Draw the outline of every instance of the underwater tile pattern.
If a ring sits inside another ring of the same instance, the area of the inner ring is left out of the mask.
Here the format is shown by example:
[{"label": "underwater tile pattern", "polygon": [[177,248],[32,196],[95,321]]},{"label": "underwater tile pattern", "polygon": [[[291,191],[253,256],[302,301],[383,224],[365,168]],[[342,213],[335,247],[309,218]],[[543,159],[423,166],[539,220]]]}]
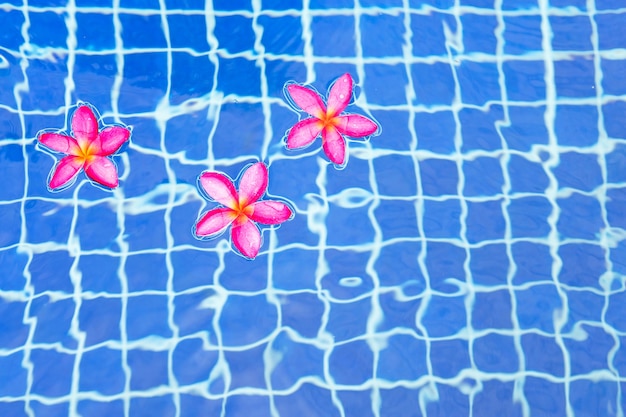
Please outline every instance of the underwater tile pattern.
[{"label": "underwater tile pattern", "polygon": [[[0,203],[0,415],[13,416],[377,416],[624,416],[626,405],[626,36],[623,27],[626,9],[619,0],[344,0],[340,1],[214,0],[7,0],[0,5],[0,161],[3,175]],[[234,254],[227,239],[193,240],[192,226],[207,206],[195,189],[199,173],[210,168],[235,178],[246,165],[261,159],[271,170],[269,192],[292,202],[296,217],[276,230],[266,230],[260,254],[253,262]],[[73,188],[50,194],[46,178],[55,160],[36,150],[36,135],[42,128],[63,127],[71,108],[80,100],[96,106],[106,122],[132,126],[131,145],[116,158],[121,187],[111,192],[93,187],[82,175]],[[357,83],[355,106],[379,122],[383,133],[367,142],[350,141],[350,162],[340,171],[312,148],[292,153],[283,146],[285,131],[299,119],[283,98],[285,81],[311,85],[324,95],[331,82],[348,71]]]}]

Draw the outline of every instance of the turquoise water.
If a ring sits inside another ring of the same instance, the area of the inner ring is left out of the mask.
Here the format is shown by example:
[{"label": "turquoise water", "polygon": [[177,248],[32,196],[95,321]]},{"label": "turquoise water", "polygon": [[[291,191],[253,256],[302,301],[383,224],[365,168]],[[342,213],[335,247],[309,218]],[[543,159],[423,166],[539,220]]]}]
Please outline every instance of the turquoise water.
[{"label": "turquoise water", "polygon": [[[626,109],[626,36],[622,28],[626,9],[618,0],[232,1],[13,1],[0,3],[0,159],[3,182],[0,195],[0,415],[13,416],[525,416],[624,416],[626,371],[626,135],[623,122]],[[195,239],[191,231],[200,214],[213,207],[196,188],[199,173],[212,169],[236,178],[245,166],[260,160],[270,165],[269,194],[288,200],[295,208],[295,219],[264,231],[261,252],[252,262],[234,253],[227,234],[207,242]],[[68,130],[71,116],[78,102],[88,102],[100,111],[104,124],[123,124],[133,129],[130,141],[115,158],[121,186],[112,191],[95,186],[82,172],[72,187],[51,193],[46,183],[57,156],[42,152],[35,139],[42,129]],[[285,82],[293,81],[311,86],[324,96],[333,81],[346,72],[356,80],[355,99],[346,111],[376,119],[383,131],[369,140],[349,140],[349,159],[344,169],[335,169],[316,143],[301,151],[286,150],[283,136],[300,118],[284,97]]]}]

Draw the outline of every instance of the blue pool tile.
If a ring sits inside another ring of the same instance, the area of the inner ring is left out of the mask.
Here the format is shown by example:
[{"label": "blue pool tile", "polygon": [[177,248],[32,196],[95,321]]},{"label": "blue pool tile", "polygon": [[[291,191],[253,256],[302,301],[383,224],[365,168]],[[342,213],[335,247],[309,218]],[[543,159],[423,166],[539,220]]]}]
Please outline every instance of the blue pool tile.
[{"label": "blue pool tile", "polygon": [[167,246],[166,235],[164,228],[164,210],[158,210],[153,212],[126,216],[124,225],[127,236],[133,236],[129,241],[129,248],[131,251],[146,250],[157,248],[164,248]]},{"label": "blue pool tile", "polygon": [[302,0],[293,0],[289,2],[285,2],[282,0],[262,0],[262,8],[265,10],[282,10],[293,9],[300,10],[302,7]]},{"label": "blue pool tile", "polygon": [[[592,30],[590,20],[587,16],[550,16],[549,20],[552,33],[552,46],[555,51],[585,51],[594,50],[591,42]],[[567,0],[568,6],[572,6],[571,0]],[[557,60],[556,64],[560,63]]]},{"label": "blue pool tile", "polygon": [[607,173],[607,183],[626,183],[626,144],[620,144],[618,143],[610,153],[605,154],[606,167]]},{"label": "blue pool tile", "polygon": [[[519,55],[527,53],[529,51],[538,51],[542,50],[541,16],[537,14],[538,15],[504,16],[504,23],[505,27],[504,34],[505,43],[504,48],[504,53]],[[505,0],[502,7],[507,9],[506,5],[513,6],[513,2],[518,3],[514,7],[537,6],[537,0]]]},{"label": "blue pool tile", "polygon": [[460,2],[463,6],[467,6],[481,8],[493,9],[494,7],[494,0],[461,0]]},{"label": "blue pool tile", "polygon": [[566,152],[560,154],[560,159],[559,164],[553,171],[558,181],[560,188],[572,188],[582,191],[592,191],[603,185],[604,181],[599,163],[597,154],[585,154],[574,152]]},{"label": "blue pool tile", "polygon": [[35,349],[31,351],[30,358],[33,369],[31,393],[49,397],[60,397],[70,394],[75,357],[74,355],[63,353],[50,349]]},{"label": "blue pool tile", "polygon": [[115,49],[115,42],[113,16],[112,14],[88,13],[76,13],[76,25],[77,23],[76,35],[77,47],[81,49],[94,50]]},{"label": "blue pool tile", "polygon": [[313,9],[329,9],[348,8],[352,8],[353,4],[352,0],[312,0],[309,6]]},{"label": "blue pool tile", "polygon": [[77,410],[82,415],[87,415],[95,417],[118,415],[124,415],[124,404],[122,400],[103,401],[83,400],[78,402]]},{"label": "blue pool tile", "polygon": [[[21,196],[24,188],[24,184],[23,180],[24,174],[24,158],[22,145],[16,144],[10,144],[7,140],[0,149],[0,158],[7,171],[12,171],[15,176],[10,176],[14,179],[13,184],[6,184],[10,191],[3,190],[0,197],[4,197],[4,195],[10,196],[12,192],[16,192],[16,195]],[[6,109],[0,109],[0,135],[5,139],[19,139],[22,135],[22,131],[19,114],[13,112]],[[13,97],[13,98],[7,97],[6,101],[1,94],[0,99],[9,106],[11,101],[14,101],[13,93],[8,87],[3,94]],[[4,77],[2,80],[12,82],[11,77]],[[26,146],[26,150],[33,149]],[[6,200],[13,198],[2,198]]]},{"label": "blue pool tile", "polygon": [[[266,53],[278,54],[287,54],[291,56],[299,56],[303,55],[304,42],[302,40],[302,23],[299,17],[295,16],[269,16],[263,15],[258,17],[258,23],[262,26],[263,30],[261,41]],[[284,6],[289,6],[293,7],[293,2],[281,4]]]},{"label": "blue pool tile", "polygon": [[476,395],[473,409],[474,415],[485,416],[496,416],[519,417],[523,415],[521,402],[516,401],[517,393],[516,382],[504,382],[496,380],[483,381],[482,390]]},{"label": "blue pool tile", "polygon": [[208,415],[219,415],[223,408],[223,399],[210,399],[205,397],[201,394],[191,395],[193,394],[180,394],[180,416],[192,416],[196,415],[199,416],[205,413]]},{"label": "blue pool tile", "polygon": [[[222,338],[224,346],[241,346],[256,342],[268,336],[277,327],[277,306],[269,302],[265,295],[257,296],[251,296],[229,295],[224,305],[220,316],[219,325],[222,330]],[[255,326],[251,326],[253,322]]]},{"label": "blue pool tile", "polygon": [[471,314],[471,322],[474,329],[511,329],[513,326],[511,320],[511,296],[509,291],[500,290],[491,292],[478,292],[475,294],[474,307]]},{"label": "blue pool tile", "polygon": [[[269,397],[260,395],[254,395],[245,394],[241,395],[234,395],[229,397],[224,408],[224,415],[237,415],[246,414],[252,417],[271,417]],[[250,410],[255,410],[251,412]]]},{"label": "blue pool tile", "polygon": [[255,35],[252,26],[253,20],[248,17],[233,15],[228,16],[220,16],[215,18],[215,26],[213,33],[218,41],[220,49],[224,49],[232,54],[248,51],[254,49]]},{"label": "blue pool tile", "polygon": [[122,306],[121,300],[112,298],[100,297],[96,298],[83,300],[81,304],[78,317],[80,330],[85,333],[85,342],[86,346],[90,346],[109,341],[116,341],[121,340],[120,325]]},{"label": "blue pool tile", "polygon": [[[439,400],[427,403],[425,407],[426,411],[426,416],[462,416],[471,414],[470,407],[470,396],[460,390],[457,383],[452,383],[449,385],[442,383],[436,385]],[[466,381],[462,381],[467,385]]]},{"label": "blue pool tile", "polygon": [[24,22],[24,14],[18,10],[5,10],[0,16],[0,25],[4,28],[0,36],[0,42],[5,48],[17,51],[24,42],[24,38],[21,33]]},{"label": "blue pool tile", "polygon": [[425,262],[427,270],[429,274],[430,285],[435,291],[450,292],[455,292],[458,290],[457,286],[446,282],[450,278],[463,282],[465,278],[464,264],[467,256],[465,250],[458,246],[449,243],[439,242],[428,242]]},{"label": "blue pool tile", "polygon": [[[492,55],[496,53],[497,41],[495,31],[498,24],[496,17],[493,15],[481,15],[479,14],[463,13],[460,18],[463,31],[463,42],[464,52],[469,53],[483,53]],[[489,0],[492,4],[494,0]]]},{"label": "blue pool tile", "polygon": [[218,359],[218,353],[214,350],[205,350],[203,346],[203,341],[199,338],[190,338],[179,341],[174,350],[172,357],[172,369],[178,383],[184,385],[189,385],[207,381]]},{"label": "blue pool tile", "polygon": [[[3,354],[0,358],[0,395],[3,397],[20,397],[26,390],[27,371],[21,364],[23,357],[23,353],[21,352],[10,354]],[[9,416],[14,414],[5,414]]]},{"label": "blue pool tile", "polygon": [[261,72],[255,61],[244,58],[219,58],[218,84],[220,87],[220,91],[227,95],[232,94],[242,96],[261,96],[260,86]]},{"label": "blue pool tile", "polygon": [[470,243],[475,243],[488,240],[504,238],[505,224],[503,213],[502,203],[499,199],[495,201],[475,202],[468,202],[467,229],[467,238]]},{"label": "blue pool tile", "polygon": [[[212,145],[215,158],[232,158],[243,155],[254,155],[258,154],[263,142],[263,116],[262,107],[257,104],[235,104],[227,103],[222,105],[219,122],[214,134]],[[234,173],[232,177],[236,177],[238,173]]]},{"label": "blue pool tile", "polygon": [[581,328],[587,333],[588,337],[583,340],[577,340],[565,338],[564,343],[569,354],[572,375],[584,375],[599,369],[607,369],[608,365],[608,357],[615,344],[613,337],[601,328],[602,324],[598,323],[599,327],[584,325]]},{"label": "blue pool tile", "polygon": [[137,48],[166,48],[167,44],[162,25],[161,16],[157,15],[121,14],[120,13],[119,18],[122,26],[124,47],[128,49]]},{"label": "blue pool tile", "polygon": [[328,417],[338,417],[341,415],[331,396],[331,391],[309,383],[304,383],[293,392],[283,396],[276,396],[274,400],[276,407],[280,415],[301,415],[305,416],[313,412]]},{"label": "blue pool tile", "polygon": [[470,249],[469,257],[470,261],[469,267],[472,275],[472,279],[475,284],[489,286],[506,284],[508,270],[510,262],[506,250],[505,244],[489,244]]},{"label": "blue pool tile", "polygon": [[596,381],[587,379],[576,380],[571,382],[570,395],[570,401],[574,415],[609,415],[615,413],[619,406],[617,403],[618,395],[621,397],[621,393],[618,389],[617,383],[613,381]]},{"label": "blue pool tile", "polygon": [[119,266],[119,262],[106,255],[88,255],[82,254],[78,261],[78,269],[82,275],[81,278],[81,286],[83,291],[99,292],[116,293],[120,293],[121,289],[121,284],[117,274]]},{"label": "blue pool tile", "polygon": [[[66,58],[57,58],[54,63],[43,60],[30,60],[28,66],[25,71],[28,82],[28,94],[22,93],[22,110],[32,110],[36,111],[55,110],[62,106],[65,102],[64,97],[64,88],[50,88],[51,85],[64,85],[64,81],[68,76]],[[46,128],[56,127],[55,125],[42,126]],[[13,101],[9,99],[9,103]]]},{"label": "blue pool tile", "polygon": [[574,146],[578,146],[582,147],[597,144],[598,136],[597,120],[598,114],[596,106],[574,105],[557,105],[555,124],[555,129],[559,145]]},{"label": "blue pool tile", "polygon": [[626,301],[626,292],[621,291],[613,294],[609,296],[609,304],[606,315],[606,320],[607,324],[611,326],[617,330],[621,332],[626,331],[626,321],[622,319],[624,317]]},{"label": "blue pool tile", "polygon": [[20,242],[22,221],[21,210],[21,204],[17,203],[12,204],[0,204],[0,230],[3,230],[0,234],[0,246],[7,247],[12,245],[16,245]]},{"label": "blue pool tile", "polygon": [[504,185],[504,179],[499,158],[487,157],[477,157],[476,159],[464,161],[462,167],[463,173],[465,180],[463,195],[471,197],[476,196],[495,196],[502,195],[502,188]]},{"label": "blue pool tile", "polygon": [[[335,250],[328,250],[325,255],[325,259],[327,263],[329,271],[322,279],[320,283],[322,287],[328,294],[334,298],[347,300],[359,297],[371,291],[373,287],[372,278],[366,273],[366,266],[371,255],[372,254],[365,252],[339,251]],[[344,278],[359,278],[360,284],[353,286],[345,286],[340,282]]]},{"label": "blue pool tile", "polygon": [[454,238],[459,236],[461,226],[459,217],[461,213],[461,207],[458,199],[451,199],[442,201],[424,200],[423,228],[425,236],[429,238]]},{"label": "blue pool tile", "polygon": [[467,104],[483,105],[490,101],[494,101],[501,100],[502,93],[499,81],[498,69],[496,65],[491,63],[480,63],[468,61],[462,61],[457,70],[457,73],[460,86],[462,101]]},{"label": "blue pool tile", "polygon": [[146,9],[153,9],[159,10],[159,4],[158,0],[121,0],[120,5],[122,8],[141,9],[141,8]]},{"label": "blue pool tile", "polygon": [[41,293],[47,291],[62,291],[68,293],[73,293],[74,287],[70,278],[70,270],[73,260],[66,251],[50,251],[44,253],[34,254],[28,270],[31,275],[31,283],[34,287],[36,293]]},{"label": "blue pool tile", "polygon": [[[126,198],[130,198],[144,195],[167,181],[167,173],[165,169],[165,161],[157,156],[144,154],[129,148],[127,154],[130,159],[131,168],[127,178],[123,183],[124,190]],[[140,141],[144,138],[139,132],[139,128],[135,128],[138,132],[137,140]],[[161,201],[148,201],[152,203],[164,202],[165,198],[161,195]]]},{"label": "blue pool tile", "polygon": [[295,331],[300,335],[307,338],[315,338],[322,327],[323,316],[326,309],[322,301],[317,295],[304,293],[292,294],[284,296],[281,301],[282,325],[289,327]]},{"label": "blue pool tile", "polygon": [[136,349],[130,349],[127,354],[127,361],[130,372],[130,389],[139,391],[169,385],[168,372],[168,351],[155,351]]},{"label": "blue pool tile", "polygon": [[383,239],[387,240],[395,238],[416,238],[420,236],[418,228],[418,221],[416,211],[415,202],[411,201],[391,200],[383,200],[374,211],[379,227],[382,229]]},{"label": "blue pool tile", "polygon": [[30,43],[35,45],[41,48],[50,47],[67,48],[67,28],[63,14],[58,14],[51,12],[31,12],[28,13],[30,22],[28,33],[30,39]]},{"label": "blue pool tile", "polygon": [[365,66],[365,74],[367,82],[363,86],[368,98],[368,103],[383,106],[401,105],[407,103],[407,95],[405,86],[408,82],[406,69],[404,65],[395,65],[369,64]]},{"label": "blue pool tile", "polygon": [[158,396],[154,395],[149,397],[134,397],[130,399],[130,414],[137,417],[150,417],[154,416],[155,409],[159,411],[159,416],[164,417],[174,417],[176,414],[176,407],[173,399],[171,395]]},{"label": "blue pool tile", "polygon": [[546,86],[544,78],[545,72],[545,64],[541,61],[515,60],[507,60],[502,65],[503,71],[505,78],[507,96],[508,100],[530,102],[535,102],[544,100],[546,96]]},{"label": "blue pool tile", "polygon": [[577,328],[582,321],[594,321],[600,324],[603,320],[602,318],[605,302],[605,298],[601,296],[586,290],[582,291],[566,290],[568,309],[568,321],[564,327],[564,331],[571,331]]},{"label": "blue pool tile", "polygon": [[593,240],[603,227],[601,212],[600,202],[595,198],[576,193],[574,193],[568,198],[557,199],[557,203],[560,209],[559,219],[557,222],[557,230],[563,237],[587,239]]},{"label": "blue pool tile", "polygon": [[560,97],[571,97],[575,98],[596,97],[595,80],[595,71],[593,59],[577,58],[570,60],[556,61],[554,64],[556,93]]},{"label": "blue pool tile", "polygon": [[[598,34],[599,48],[601,50],[619,49],[623,47],[626,42],[626,34],[622,29],[623,17],[623,13],[608,13],[604,14],[596,14],[594,18],[596,22]],[[624,8],[623,3],[619,7]]]},{"label": "blue pool tile", "polygon": [[372,378],[373,372],[373,364],[374,360],[372,351],[367,343],[359,340],[340,345],[335,345],[330,355],[329,362],[329,372],[336,384],[357,385],[365,383]]},{"label": "blue pool tile", "polygon": [[[623,241],[615,247],[609,250],[609,258],[613,265],[613,270],[619,274],[626,275],[626,243]],[[613,286],[622,286],[621,282],[613,281]]]},{"label": "blue pool tile", "polygon": [[622,376],[626,371],[626,338],[622,336],[617,338],[618,345],[615,354],[612,360],[612,364],[617,372]]},{"label": "blue pool tile", "polygon": [[520,327],[523,329],[536,329],[552,333],[554,329],[553,315],[555,310],[563,308],[562,302],[556,289],[553,284],[542,284],[533,286],[527,289],[515,291],[515,295],[517,303],[517,315]]},{"label": "blue pool tile", "polygon": [[317,251],[313,251],[298,249],[289,249],[291,250],[275,253],[274,258],[273,270],[274,272],[274,287],[286,290],[307,289],[316,289],[316,283],[315,272],[314,268],[301,269],[302,264],[311,265],[315,265],[319,256]]},{"label": "blue pool tile", "polygon": [[31,407],[35,415],[43,417],[54,417],[62,415],[69,415],[69,403],[51,404],[47,404],[41,403],[37,401],[31,401]]},{"label": "blue pool tile", "polygon": [[458,191],[458,185],[459,177],[457,165],[453,160],[431,158],[425,159],[419,162],[419,166],[423,193],[428,196],[457,195]]},{"label": "blue pool tile", "polygon": [[379,109],[381,110],[372,110],[371,115],[383,128],[382,135],[372,138],[372,143],[376,145],[376,148],[382,149],[401,150],[405,150],[409,149],[414,140],[413,135],[409,129],[410,126],[408,113],[395,110]]},{"label": "blue pool tile", "polygon": [[526,378],[524,386],[524,393],[529,405],[531,415],[544,415],[549,416],[566,415],[565,400],[565,385],[549,381],[544,379],[531,376]]},{"label": "blue pool tile", "polygon": [[273,351],[280,355],[281,359],[272,370],[271,375],[271,384],[274,389],[283,390],[296,386],[302,378],[310,376],[317,376],[322,377],[324,373],[323,365],[324,361],[323,356],[323,351],[312,345],[304,343],[295,342],[285,335],[285,333],[280,333],[274,340],[272,344]]},{"label": "blue pool tile", "polygon": [[171,257],[172,267],[174,271],[173,282],[175,292],[206,285],[213,284],[213,272],[219,266],[219,261],[216,254],[209,253],[190,249],[191,250],[172,252]]},{"label": "blue pool tile", "polygon": [[333,245],[347,245],[360,244],[372,242],[375,234],[373,226],[367,212],[364,208],[350,209],[343,208],[331,205],[329,211],[326,222],[327,227],[329,231],[328,236],[328,244]]},{"label": "blue pool tile", "polygon": [[126,260],[125,269],[128,292],[133,292],[155,290],[165,290],[167,285],[168,275],[166,260],[164,254],[137,254],[129,256]]},{"label": "blue pool tile", "polygon": [[373,162],[379,194],[387,196],[415,196],[417,192],[417,187],[415,177],[416,165],[412,158],[406,156],[390,155],[388,156],[382,156],[375,158]]},{"label": "blue pool tile", "polygon": [[602,107],[602,112],[604,115],[604,127],[606,130],[609,137],[614,138],[626,138],[626,132],[623,127],[619,122],[619,115],[624,113],[626,110],[626,103],[621,102],[617,102],[609,103]]},{"label": "blue pool tile", "polygon": [[528,333],[521,336],[521,345],[525,359],[526,370],[552,375],[556,377],[563,377],[565,370],[564,353],[553,337],[532,333]]},{"label": "blue pool tile", "polygon": [[[189,10],[205,10],[205,2],[202,0],[165,0],[165,3],[168,10],[174,9]],[[186,27],[187,31],[190,28]]]},{"label": "blue pool tile", "polygon": [[400,380],[412,381],[416,380],[428,372],[426,367],[427,359],[426,345],[424,341],[416,338],[411,335],[400,334],[389,337],[386,348],[381,351],[379,357],[377,377],[392,381],[402,381]]},{"label": "blue pool tile", "polygon": [[423,64],[419,63],[411,65],[411,74],[413,81],[415,92],[415,104],[430,106],[435,105],[451,105],[455,97],[455,82],[450,64],[436,62],[435,63]]},{"label": "blue pool tile", "polygon": [[455,139],[456,123],[452,112],[446,111],[431,113],[415,113],[415,131],[417,135],[418,144],[418,148],[441,154],[451,154],[455,152]]},{"label": "blue pool tile", "polygon": [[600,289],[599,279],[606,271],[605,251],[601,246],[581,243],[575,244],[566,244],[559,247],[558,253],[563,262],[563,265],[559,275],[559,282],[575,287],[594,287]]},{"label": "blue pool tile", "polygon": [[[553,0],[550,4],[551,7],[568,8],[576,8],[580,10],[586,10],[586,4],[587,4],[585,0]],[[578,28],[578,26],[575,26],[576,31]],[[575,30],[572,27],[571,30]]]},{"label": "blue pool tile", "polygon": [[502,148],[502,140],[497,130],[496,125],[497,122],[503,120],[504,116],[503,111],[501,106],[489,106],[486,111],[468,108],[462,109],[459,113],[459,119],[461,126],[461,132],[463,139],[461,147],[463,153],[474,150],[480,150],[485,151],[498,150]]},{"label": "blue pool tile", "polygon": [[513,337],[494,333],[492,333],[478,338],[474,341],[473,348],[474,357],[477,368],[481,371],[489,373],[503,373],[501,372],[511,373],[517,371],[518,367],[518,358],[514,343]]},{"label": "blue pool tile", "polygon": [[167,88],[167,67],[168,57],[166,53],[160,52],[152,52],[150,53],[130,53],[124,55],[124,63],[123,80],[120,88],[119,97],[119,111],[123,113],[130,113],[151,112],[155,110],[158,104],[162,99]]},{"label": "blue pool tile", "polygon": [[597,9],[600,10],[613,10],[622,9],[624,5],[623,4],[620,0],[604,0],[604,1],[596,5]]},{"label": "blue pool tile", "polygon": [[0,291],[23,291],[25,288],[26,280],[24,274],[27,269],[26,265],[30,258],[26,254],[19,252],[17,248],[9,248],[7,249],[0,250],[0,264],[3,265],[3,273],[0,277]]},{"label": "blue pool tile", "polygon": [[[191,48],[197,52],[205,52],[211,50],[207,38],[206,17],[202,14],[195,15],[177,14],[172,14],[167,16],[167,20],[169,27],[169,37],[172,48]],[[191,0],[196,2],[196,5],[184,5],[186,11],[198,7],[193,7],[198,5],[200,10],[204,10],[205,6],[201,1],[195,0]],[[173,82],[177,77],[172,77]],[[208,60],[206,56],[203,59]]]},{"label": "blue pool tile", "polygon": [[456,26],[453,16],[442,13],[433,12],[428,14],[412,14],[410,28],[412,32],[412,54],[417,57],[440,56],[447,56],[446,41],[444,30],[444,24],[451,28],[454,33]]},{"label": "blue pool tile", "polygon": [[360,19],[360,31],[362,36],[361,41],[364,56],[369,57],[403,56],[403,48],[405,32],[404,18],[404,14],[394,15],[389,15],[379,14],[377,15],[362,15]]},{"label": "blue pool tile", "polygon": [[76,341],[70,334],[71,323],[76,311],[76,305],[72,299],[67,299],[52,301],[47,297],[39,297],[33,301],[28,312],[28,316],[37,320],[34,334],[32,339],[34,343],[59,343],[65,347],[76,348],[77,344]]},{"label": "blue pool tile", "polygon": [[[216,70],[214,63],[209,60],[207,56],[194,56],[185,52],[178,53],[174,52],[172,55],[172,72],[170,102],[175,105],[194,98],[205,97],[213,90],[213,76]],[[188,152],[193,155],[198,151],[192,148]],[[203,110],[203,119],[207,119],[206,110]],[[199,122],[206,124],[208,121],[200,119]],[[208,135],[209,130],[205,130],[205,135]],[[204,145],[206,141],[198,141]]]},{"label": "blue pool tile", "polygon": [[428,307],[422,317],[418,317],[418,320],[425,329],[430,337],[442,337],[453,336],[465,329],[467,325],[467,317],[464,297],[447,297],[435,295],[429,300]]},{"label": "blue pool tile", "polygon": [[313,16],[311,24],[312,35],[312,45],[315,56],[344,57],[354,57],[356,53],[353,42],[346,42],[345,39],[352,39],[355,35],[355,21],[352,15],[342,15],[334,16],[331,15],[327,16]]},{"label": "blue pool tile", "polygon": [[417,261],[418,254],[421,252],[421,244],[414,242],[402,242],[383,246],[375,262],[375,268],[379,275],[380,286],[391,287],[404,284],[416,286],[423,288],[424,284],[424,279]]},{"label": "blue pool tile", "polygon": [[159,295],[141,295],[139,296],[129,297],[127,303],[127,315],[126,320],[127,336],[129,340],[135,340],[153,336],[158,336],[166,338],[171,336],[172,331],[168,324],[168,297]]},{"label": "blue pool tile", "polygon": [[350,389],[351,390],[339,391],[337,395],[347,415],[353,415],[363,417],[374,417],[374,416],[371,404],[372,392],[371,390],[359,390],[357,391]]},{"label": "blue pool tile", "polygon": [[419,397],[420,389],[410,389],[402,386],[398,386],[390,389],[380,389],[379,393],[381,400],[381,410],[386,410],[391,415],[398,417],[422,417],[423,415],[420,410]]},{"label": "blue pool tile", "polygon": [[367,319],[371,312],[372,307],[370,299],[364,298],[365,299],[344,303],[330,303],[330,310],[328,314],[328,320],[326,326],[323,330],[333,335],[335,342],[338,342],[361,336],[366,333]]},{"label": "blue pool tile", "polygon": [[[119,232],[117,225],[117,213],[107,204],[98,204],[87,208],[78,209],[78,217],[75,230],[75,236],[80,239],[81,249],[87,251],[101,249],[117,249],[117,243],[115,242],[118,236]],[[103,228],[102,225],[108,225]]]},{"label": "blue pool tile", "polygon": [[549,201],[543,197],[523,197],[510,200],[510,204],[506,208],[510,218],[510,224],[512,237],[516,238],[523,237],[536,237],[538,238],[548,236],[551,230],[548,219],[552,212],[552,207]]},{"label": "blue pool tile", "polygon": [[79,390],[82,392],[89,391],[95,391],[101,394],[108,395],[112,395],[119,394],[124,391],[125,381],[126,377],[123,369],[122,358],[122,352],[104,347],[84,352],[81,359],[80,366]]},{"label": "blue pool tile", "polygon": [[418,333],[422,333],[415,325],[415,319],[417,311],[421,307],[422,299],[401,299],[394,293],[386,293],[379,296],[380,304],[383,316],[382,323],[377,326],[377,330],[381,332],[398,328],[411,329]]},{"label": "blue pool tile", "polygon": [[504,137],[509,147],[509,148],[522,151],[529,151],[533,145],[540,144],[547,144],[549,140],[547,131],[544,120],[545,108],[541,106],[537,107],[509,106],[509,113],[511,126],[502,129]]},{"label": "blue pool tile", "polygon": [[[80,101],[97,104],[99,112],[104,113],[112,111],[111,100],[111,92],[114,88],[115,80],[118,70],[115,53],[101,55],[76,55],[75,60],[73,79],[76,85],[71,100],[75,103]],[[122,146],[121,153],[125,150],[127,146]],[[107,117],[107,121],[111,120]]]},{"label": "blue pool tile", "polygon": [[178,294],[174,299],[174,323],[177,327],[180,336],[185,336],[197,333],[201,333],[205,332],[214,333],[213,329],[213,322],[215,314],[215,309],[207,308],[202,307],[202,303],[206,300],[216,295],[214,290],[208,289],[189,293]]},{"label": "blue pool tile", "polygon": [[213,5],[213,9],[221,11],[234,11],[242,10],[252,11],[251,0],[214,0]]},{"label": "blue pool tile", "polygon": [[264,353],[267,347],[265,343],[260,345],[239,351],[230,351],[224,352],[224,358],[228,366],[230,373],[230,386],[232,389],[253,388],[265,388],[266,386],[264,374],[266,369],[262,366],[257,365],[264,363]]},{"label": "blue pool tile", "polygon": [[[208,156],[208,139],[216,121],[212,120],[208,120],[206,109],[199,111],[186,113],[172,118],[168,120],[166,125],[165,146],[168,152],[172,154],[183,152],[188,159],[205,161]],[[186,100],[192,97],[207,94],[212,86],[207,85],[205,91],[198,91],[198,84],[192,81],[188,86],[176,92],[179,99]],[[197,76],[201,78],[204,71],[198,71]],[[208,71],[204,74],[211,74],[213,71]],[[194,66],[193,65],[182,65],[185,67]],[[197,169],[198,176],[201,169]],[[195,177],[191,184],[195,184]]]},{"label": "blue pool tile", "polygon": [[[268,96],[283,99],[284,97],[284,88],[286,81],[306,80],[306,68],[303,62],[297,62],[277,60],[266,62],[265,76],[266,76],[268,88]],[[271,105],[271,116],[273,126],[280,122],[281,128],[274,131],[278,136],[282,130],[284,132],[294,124],[297,119],[296,117],[292,123],[291,118],[294,117],[293,112],[280,105]],[[286,117],[283,116],[283,112],[290,115]],[[279,141],[279,136],[274,139]]]},{"label": "blue pool tile", "polygon": [[432,365],[433,374],[437,377],[444,378],[452,378],[456,376],[465,369],[471,367],[471,365],[468,343],[466,340],[458,339],[450,339],[446,340],[431,341],[430,357],[430,361]]},{"label": "blue pool tile", "polygon": [[550,181],[541,163],[535,161],[531,161],[520,155],[511,155],[507,166],[510,180],[512,193],[543,193],[549,185]]}]

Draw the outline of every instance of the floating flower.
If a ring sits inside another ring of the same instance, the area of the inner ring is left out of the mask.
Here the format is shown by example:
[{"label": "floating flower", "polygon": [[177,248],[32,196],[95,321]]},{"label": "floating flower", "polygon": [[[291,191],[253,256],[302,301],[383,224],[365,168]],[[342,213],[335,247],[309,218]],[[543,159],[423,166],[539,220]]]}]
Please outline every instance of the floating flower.
[{"label": "floating flower", "polygon": [[84,170],[87,176],[96,183],[109,188],[114,188],[118,186],[118,178],[117,167],[109,157],[117,152],[120,147],[130,138],[130,131],[127,127],[119,126],[104,126],[100,131],[97,114],[90,106],[85,104],[80,104],[74,112],[71,121],[71,132],[69,136],[58,132],[41,131],[38,135],[38,140],[40,144],[55,152],[66,154],[55,166],[51,172],[49,180],[49,190],[58,191],[71,185],[80,171]]},{"label": "floating flower", "polygon": [[344,165],[346,161],[346,143],[344,135],[356,138],[365,137],[373,134],[378,131],[378,124],[363,116],[354,114],[340,115],[352,99],[353,81],[350,75],[346,73],[333,84],[329,92],[326,105],[315,90],[296,84],[289,84],[286,88],[290,99],[301,109],[313,117],[302,120],[292,127],[287,136],[287,149],[296,149],[308,146],[321,134],[324,152],[332,162],[340,166]]},{"label": "floating flower", "polygon": [[276,225],[285,222],[293,217],[293,212],[287,204],[274,200],[258,201],[266,192],[268,184],[268,168],[263,162],[257,162],[244,170],[239,182],[239,191],[236,190],[232,180],[224,174],[216,172],[203,172],[199,179],[200,187],[208,197],[223,206],[207,211],[197,222],[194,228],[195,235],[200,238],[212,238],[222,234],[231,224],[231,241],[240,253],[247,258],[254,259],[258,254],[262,241],[261,233],[256,223],[268,225]]}]

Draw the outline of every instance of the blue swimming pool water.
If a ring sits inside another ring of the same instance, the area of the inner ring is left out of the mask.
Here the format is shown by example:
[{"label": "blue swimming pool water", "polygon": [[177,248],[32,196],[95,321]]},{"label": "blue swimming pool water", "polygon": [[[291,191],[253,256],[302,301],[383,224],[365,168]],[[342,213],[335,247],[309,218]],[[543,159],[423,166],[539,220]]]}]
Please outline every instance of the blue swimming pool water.
[{"label": "blue swimming pool water", "polygon": [[[34,1],[14,0],[0,3],[0,272],[0,415],[7,416],[459,416],[624,416],[626,381],[626,99],[626,10],[619,0],[289,0],[190,0]],[[236,177],[244,166],[259,159],[270,165],[269,193],[292,201],[297,216],[277,229],[266,230],[260,256],[249,262],[232,251],[227,236],[206,242],[194,239],[191,227],[209,206],[196,189],[197,176],[207,168]],[[47,190],[47,178],[55,160],[35,147],[38,130],[67,128],[69,115],[79,100],[93,104],[106,122],[132,126],[131,144],[116,158],[121,186],[112,193],[93,186],[82,173],[75,185],[57,194]],[[283,136],[299,118],[284,100],[283,87],[290,80],[311,85],[323,94],[334,79],[349,71],[357,81],[356,100],[347,110],[377,119],[383,132],[367,142],[351,140],[348,166],[336,171],[316,144],[298,153],[284,149]]]}]

